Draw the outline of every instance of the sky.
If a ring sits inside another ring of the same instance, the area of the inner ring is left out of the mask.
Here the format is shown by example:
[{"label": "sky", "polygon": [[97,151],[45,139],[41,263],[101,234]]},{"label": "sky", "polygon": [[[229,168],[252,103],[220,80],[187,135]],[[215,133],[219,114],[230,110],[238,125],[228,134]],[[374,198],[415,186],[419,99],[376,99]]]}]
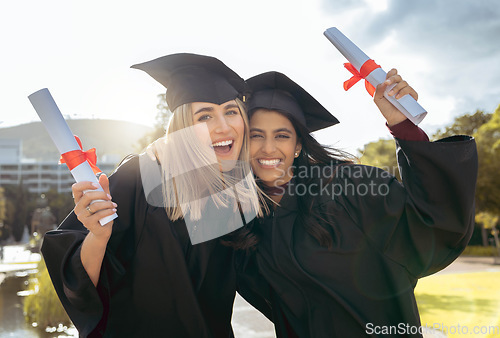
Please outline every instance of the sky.
[{"label": "sky", "polygon": [[354,153],[366,143],[390,136],[380,113],[360,82],[346,93],[341,84],[351,76],[343,67],[345,59],[323,35],[324,30],[335,25],[386,71],[395,68],[419,94],[419,102],[429,113],[420,126],[431,135],[438,128],[451,124],[455,117],[481,109],[491,113],[500,103],[500,83],[497,79],[500,69],[500,7],[496,0],[428,0],[410,1],[388,0],[313,0],[195,1],[191,0],[95,1],[43,1],[27,0],[4,2],[0,7],[0,128],[39,120],[26,96],[42,88],[49,89],[63,114],[71,119],[86,118],[119,119],[153,126],[157,110],[158,96],[165,89],[142,71],[131,69],[131,65],[172,53],[187,52],[216,56],[245,79],[269,70],[281,71],[301,85],[340,120],[340,124],[315,134],[320,142]]}]

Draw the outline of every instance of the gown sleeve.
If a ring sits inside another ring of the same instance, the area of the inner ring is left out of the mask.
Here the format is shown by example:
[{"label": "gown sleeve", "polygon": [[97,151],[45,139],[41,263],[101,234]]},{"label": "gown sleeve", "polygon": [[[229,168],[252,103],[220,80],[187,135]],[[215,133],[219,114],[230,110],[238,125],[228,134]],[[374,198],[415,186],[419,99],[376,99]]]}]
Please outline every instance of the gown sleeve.
[{"label": "gown sleeve", "polygon": [[239,251],[236,257],[237,285],[237,292],[249,303],[271,321],[273,321],[273,309],[271,301],[272,297],[272,291],[264,276],[259,272],[254,253]]},{"label": "gown sleeve", "polygon": [[411,121],[407,119],[395,125],[389,127],[386,122],[386,126],[393,137],[401,140],[414,141],[429,141],[427,134],[420,128],[416,125],[411,122]]},{"label": "gown sleeve", "polygon": [[[80,257],[81,244],[89,231],[78,220],[72,211],[56,230],[48,232],[44,238],[41,250],[49,273],[59,299],[82,337],[91,336],[97,336],[105,330],[107,314],[109,308],[111,284],[119,284],[124,275],[127,268],[126,263],[133,254],[134,244],[134,238],[140,229],[140,220],[145,211],[144,200],[140,198],[143,194],[141,180],[138,168],[138,157],[133,157],[124,162],[110,178],[110,193],[113,199],[118,205],[118,218],[114,220],[113,233],[108,244],[103,262],[97,287],[94,286],[83,266]],[[134,229],[133,224],[139,224]]]},{"label": "gown sleeve", "polygon": [[412,277],[418,278],[434,273],[450,264],[463,250],[471,237],[474,225],[474,198],[478,167],[476,146],[473,138],[468,136],[454,136],[434,142],[411,141],[396,139],[398,163],[402,179],[401,183],[387,172],[377,168],[359,165],[343,165],[338,168],[333,182],[337,185],[338,194],[333,199],[342,205],[373,246],[391,260],[403,266]]}]

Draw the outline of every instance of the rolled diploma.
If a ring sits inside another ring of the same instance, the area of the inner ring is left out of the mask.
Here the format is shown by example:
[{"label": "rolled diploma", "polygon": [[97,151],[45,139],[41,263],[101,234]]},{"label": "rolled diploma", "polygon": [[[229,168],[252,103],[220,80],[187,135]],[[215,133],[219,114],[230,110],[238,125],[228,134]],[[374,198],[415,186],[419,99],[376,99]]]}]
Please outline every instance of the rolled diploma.
[{"label": "rolled diploma", "polygon": [[[28,96],[30,101],[59,151],[62,154],[75,150],[80,150],[79,145],[47,88],[44,88]],[[77,182],[84,181],[90,181],[98,184],[98,181],[89,163],[85,161],[70,171]],[[117,213],[98,220],[102,226],[108,223],[117,217]],[[102,187],[99,186],[98,191],[103,191]]]},{"label": "rolled diploma", "polygon": [[[370,59],[367,55],[342,33],[336,27],[331,27],[324,32],[324,34],[327,38],[352,65],[359,71],[363,64]],[[394,84],[387,88],[384,94],[388,101],[390,102],[410,120],[416,125],[422,121],[427,114],[426,110],[418,104],[416,100],[408,94],[399,99],[395,99],[394,96],[389,96],[387,93],[396,85]],[[370,73],[365,79],[375,87],[386,80],[387,73],[381,68],[377,68]]]}]

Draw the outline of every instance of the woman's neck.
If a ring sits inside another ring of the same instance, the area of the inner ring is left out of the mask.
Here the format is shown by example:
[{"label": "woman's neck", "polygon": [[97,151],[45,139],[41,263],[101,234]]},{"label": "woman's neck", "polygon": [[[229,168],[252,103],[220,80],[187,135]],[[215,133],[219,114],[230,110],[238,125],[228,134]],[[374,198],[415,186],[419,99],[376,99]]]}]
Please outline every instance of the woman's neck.
[{"label": "woman's neck", "polygon": [[279,182],[283,184],[278,185],[277,181],[270,185],[263,182],[259,185],[264,193],[271,198],[274,202],[279,203],[285,193],[289,183],[289,181],[284,183]]},{"label": "woman's neck", "polygon": [[[279,203],[281,200],[283,196],[284,195],[274,195],[272,196],[269,197],[276,203]],[[277,205],[273,206],[276,207],[276,206]]]}]

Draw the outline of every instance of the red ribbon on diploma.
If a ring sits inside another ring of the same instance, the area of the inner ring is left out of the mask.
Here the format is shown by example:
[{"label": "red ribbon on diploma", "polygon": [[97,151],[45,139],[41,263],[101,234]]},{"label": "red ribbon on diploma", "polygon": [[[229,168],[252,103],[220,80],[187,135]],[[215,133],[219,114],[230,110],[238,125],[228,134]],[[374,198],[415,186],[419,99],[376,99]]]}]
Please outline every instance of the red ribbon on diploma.
[{"label": "red ribbon on diploma", "polygon": [[344,63],[344,67],[354,75],[351,78],[344,82],[343,86],[346,91],[348,90],[361,79],[365,79],[365,87],[369,94],[373,97],[375,92],[375,87],[366,80],[366,77],[374,70],[381,67],[375,63],[371,58],[362,65],[359,72],[356,69],[351,63]]},{"label": "red ribbon on diploma", "polygon": [[96,155],[96,149],[94,148],[90,149],[86,151],[82,151],[83,147],[81,141],[78,136],[74,135],[76,140],[80,147],[80,150],[75,150],[67,152],[61,155],[59,162],[61,164],[65,162],[70,170],[71,170],[86,161],[89,163],[95,175],[96,174],[102,172],[96,165],[97,156]]}]

